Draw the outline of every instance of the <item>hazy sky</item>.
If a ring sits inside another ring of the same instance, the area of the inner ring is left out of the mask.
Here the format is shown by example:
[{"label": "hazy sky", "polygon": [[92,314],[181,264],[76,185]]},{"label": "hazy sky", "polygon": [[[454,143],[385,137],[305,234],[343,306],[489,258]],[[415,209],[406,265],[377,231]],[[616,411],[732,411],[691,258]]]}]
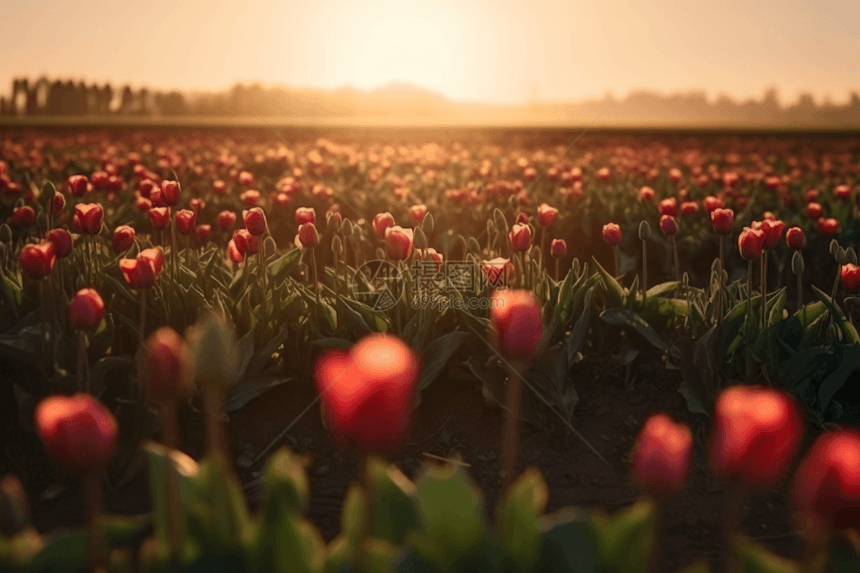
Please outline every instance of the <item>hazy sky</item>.
[{"label": "hazy sky", "polygon": [[508,103],[523,102],[535,95],[544,100],[572,100],[612,93],[618,97],[640,87],[665,92],[704,89],[712,99],[723,92],[736,97],[759,97],[767,86],[778,87],[783,103],[794,101],[799,91],[812,91],[819,102],[827,94],[840,103],[852,89],[860,91],[860,0],[705,1],[651,0],[525,1],[407,0],[315,0],[307,2],[208,0],[153,0],[146,2],[87,0],[0,0],[0,92],[7,93],[13,76],[38,74],[164,88],[223,89],[238,81],[326,88],[349,85],[368,89],[400,80],[428,88],[457,100]]}]

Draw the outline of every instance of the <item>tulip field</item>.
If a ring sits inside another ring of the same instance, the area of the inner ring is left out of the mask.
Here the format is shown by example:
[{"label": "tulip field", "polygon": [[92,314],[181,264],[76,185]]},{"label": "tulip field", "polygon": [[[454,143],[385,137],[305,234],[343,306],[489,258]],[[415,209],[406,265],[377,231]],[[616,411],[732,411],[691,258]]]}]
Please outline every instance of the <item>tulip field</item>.
[{"label": "tulip field", "polygon": [[860,297],[860,137],[840,133],[570,132],[559,130],[289,130],[229,128],[15,129],[0,134],[0,571],[629,572],[860,572]]}]

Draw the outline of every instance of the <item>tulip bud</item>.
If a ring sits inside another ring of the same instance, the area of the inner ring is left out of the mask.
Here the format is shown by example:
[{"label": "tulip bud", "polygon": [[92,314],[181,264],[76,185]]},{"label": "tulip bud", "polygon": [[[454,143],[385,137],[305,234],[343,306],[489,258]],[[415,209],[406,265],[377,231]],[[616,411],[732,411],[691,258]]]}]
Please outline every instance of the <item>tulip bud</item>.
[{"label": "tulip bud", "polygon": [[788,229],[786,233],[786,243],[791,249],[798,250],[802,249],[806,243],[806,238],[803,230],[799,227],[795,226]]},{"label": "tulip bud", "polygon": [[420,226],[418,226],[413,230],[414,236],[414,245],[416,249],[425,249],[427,246],[427,240],[426,236]]},{"label": "tulip bud", "polygon": [[179,181],[174,181],[164,180],[161,185],[162,197],[163,202],[168,206],[175,206],[178,202],[181,191]]},{"label": "tulip bud", "polygon": [[253,235],[259,237],[265,233],[267,226],[266,218],[262,208],[256,207],[250,210],[243,211],[243,219],[246,229]]},{"label": "tulip bud", "polygon": [[560,258],[564,257],[567,251],[566,242],[561,239],[554,239],[551,244],[551,255],[555,258]]},{"label": "tulip bud", "polygon": [[0,225],[0,242],[7,244],[11,242],[13,237],[11,228],[8,224],[4,223]]},{"label": "tulip bud", "polygon": [[297,208],[295,214],[295,218],[296,226],[298,227],[306,223],[316,223],[315,214],[315,210],[312,208]]},{"label": "tulip bud", "polygon": [[65,197],[60,193],[56,193],[52,198],[49,203],[49,207],[51,214],[55,215],[61,213],[66,203]]},{"label": "tulip bud", "polygon": [[411,206],[408,210],[412,218],[415,225],[420,226],[423,222],[424,218],[427,213],[427,206],[422,204],[423,205],[415,205]]},{"label": "tulip bud", "polygon": [[677,424],[665,414],[656,414],[647,421],[637,441],[632,458],[633,462],[633,481],[640,490],[662,499],[674,497],[682,490],[690,471],[692,454],[692,433],[684,424]]},{"label": "tulip bud", "polygon": [[385,228],[385,239],[387,256],[394,261],[406,259],[412,252],[414,244],[414,235],[412,229],[404,229],[398,226],[394,226]]},{"label": "tulip bud", "polygon": [[37,406],[34,416],[37,433],[50,456],[66,471],[80,475],[103,468],[110,462],[114,455],[117,443],[118,429],[117,423],[111,412],[89,394],[77,394],[71,397],[61,396],[53,396],[45,399]]},{"label": "tulip bud", "polygon": [[77,292],[70,302],[68,308],[69,321],[73,328],[83,330],[94,330],[100,325],[104,315],[105,310],[104,303],[98,292],[93,289],[86,288]]},{"label": "tulip bud", "polygon": [[763,491],[775,486],[787,472],[800,443],[802,435],[802,421],[794,404],[789,396],[781,392],[767,388],[732,386],[720,394],[715,407],[714,430],[709,459],[712,470],[717,478],[725,482],[736,482],[755,490]]},{"label": "tulip bud", "polygon": [[738,244],[741,255],[745,260],[752,260],[760,258],[762,255],[764,247],[765,233],[759,229],[755,229],[745,228],[738,237]]},{"label": "tulip bud", "polygon": [[559,213],[558,209],[552,207],[545,203],[544,203],[538,207],[538,219],[541,226],[547,227],[552,225],[557,218]]},{"label": "tulip bud", "polygon": [[803,258],[800,252],[796,251],[792,258],[792,271],[795,275],[799,275],[803,273],[805,267]]},{"label": "tulip bud", "polygon": [[67,180],[67,184],[73,196],[78,197],[82,197],[87,191],[89,182],[86,176],[80,175],[72,175]]},{"label": "tulip bud", "polygon": [[854,264],[849,263],[841,266],[841,283],[844,288],[849,291],[860,289],[860,268]]},{"label": "tulip bud", "polygon": [[530,360],[535,356],[539,348],[543,334],[543,320],[539,304],[533,294],[527,291],[513,290],[509,291],[497,291],[492,298],[491,318],[494,326],[493,338],[496,345],[502,353],[507,358],[519,361]]},{"label": "tulip bud", "polygon": [[387,229],[395,226],[395,222],[391,213],[385,212],[376,215],[373,220],[372,225],[373,228],[379,237],[385,238]]},{"label": "tulip bud", "polygon": [[20,257],[20,266],[25,275],[36,280],[49,276],[56,260],[55,247],[53,243],[49,241],[44,241],[35,245],[27,245],[22,249]]},{"label": "tulip bud", "polygon": [[662,233],[667,236],[672,236],[677,234],[677,225],[674,217],[667,215],[662,215],[660,221],[660,225]]},{"label": "tulip bud", "polygon": [[146,344],[146,354],[145,363],[147,376],[146,381],[150,393],[155,400],[166,401],[174,399],[177,395],[189,382],[189,358],[187,344],[174,330],[168,327],[161,327],[151,335]]},{"label": "tulip bud", "polygon": [[234,331],[224,320],[216,314],[210,314],[202,323],[193,327],[189,334],[189,342],[195,382],[199,387],[212,387],[223,388],[232,383],[235,379],[238,367],[237,344]]},{"label": "tulip bud", "polygon": [[169,211],[167,207],[153,207],[147,213],[148,217],[155,229],[164,229],[168,227],[170,222],[169,215]]},{"label": "tulip bud", "polygon": [[181,235],[186,236],[192,234],[195,228],[197,215],[195,211],[184,209],[176,212],[175,219],[176,231]]},{"label": "tulip bud", "polygon": [[335,254],[340,255],[343,253],[343,243],[341,239],[340,235],[335,235],[332,240],[332,250]]},{"label": "tulip bud", "polygon": [[435,220],[432,213],[427,213],[423,220],[422,226],[422,230],[427,234],[433,233],[435,226]]},{"label": "tulip bud", "polygon": [[211,234],[211,225],[207,224],[203,224],[197,226],[195,230],[195,234],[197,238],[200,243],[205,245],[209,241]]},{"label": "tulip bud", "polygon": [[47,240],[54,244],[55,250],[55,255],[59,258],[63,258],[69,255],[72,249],[72,238],[70,233],[65,229],[52,229],[47,235]]},{"label": "tulip bud", "polygon": [[314,224],[309,222],[301,225],[298,230],[299,240],[304,248],[312,248],[318,246],[320,241],[318,232]]},{"label": "tulip bud", "polygon": [[638,233],[640,240],[644,241],[648,241],[652,239],[652,234],[651,230],[650,225],[647,221],[643,220],[640,224]]},{"label": "tulip bud", "polygon": [[525,224],[515,224],[509,233],[508,237],[510,246],[513,252],[522,252],[526,251],[530,248],[532,241],[532,234],[531,227]]},{"label": "tulip bud", "polygon": [[112,240],[114,251],[118,253],[123,253],[129,249],[133,245],[135,237],[135,232],[133,228],[127,225],[122,225],[115,229],[112,236]]}]

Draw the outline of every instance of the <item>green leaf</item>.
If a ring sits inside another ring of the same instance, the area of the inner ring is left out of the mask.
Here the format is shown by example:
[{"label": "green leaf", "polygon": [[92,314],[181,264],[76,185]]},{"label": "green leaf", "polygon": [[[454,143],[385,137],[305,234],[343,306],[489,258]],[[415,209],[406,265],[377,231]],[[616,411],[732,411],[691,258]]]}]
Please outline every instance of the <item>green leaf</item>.
[{"label": "green leaf", "polygon": [[602,573],[599,561],[598,547],[591,516],[585,511],[570,507],[561,510],[555,514],[541,517],[539,521],[542,533],[541,555],[534,571],[546,571],[576,573]]},{"label": "green leaf", "polygon": [[592,261],[596,268],[604,284],[607,296],[607,304],[611,307],[622,307],[625,294],[624,289],[623,289],[615,278],[608,273],[593,256]]},{"label": "green leaf", "polygon": [[353,341],[337,338],[319,338],[311,341],[311,344],[324,348],[344,349],[349,349],[353,345]]},{"label": "green leaf", "polygon": [[672,293],[681,285],[680,281],[669,281],[654,286],[647,290],[646,294],[646,298],[659,297]]},{"label": "green leaf", "polygon": [[174,477],[178,495],[176,507],[181,511],[177,523],[180,529],[178,533],[180,540],[184,539],[186,524],[186,510],[193,488],[193,482],[197,477],[199,470],[197,463],[188,456],[177,450],[171,450],[160,444],[153,442],[146,442],[143,446],[148,462],[150,490],[153,507],[154,533],[161,547],[168,547],[170,539],[168,471],[172,471]]},{"label": "green leaf", "polygon": [[418,386],[419,393],[428,387],[442,372],[447,363],[457,350],[470,336],[470,332],[460,331],[453,331],[437,338],[428,345],[421,354],[422,371]]},{"label": "green leaf", "polygon": [[538,561],[541,550],[541,533],[538,527],[538,519],[545,509],[549,493],[545,480],[537,469],[529,468],[522,474],[517,479],[505,493],[505,497],[498,510],[496,523],[499,531],[501,552],[507,571],[532,571]]},{"label": "green leaf", "polygon": [[836,350],[840,357],[837,368],[832,370],[828,370],[828,374],[824,379],[818,391],[818,395],[821,412],[825,411],[830,402],[835,395],[844,385],[848,378],[852,373],[860,368],[860,344],[856,343],[846,347],[841,346],[836,346]]},{"label": "green leaf", "polygon": [[618,326],[626,326],[634,329],[653,346],[663,351],[669,350],[669,346],[651,326],[642,318],[629,309],[621,308],[610,308],[605,310],[600,314],[600,318],[609,325]]},{"label": "green leaf", "polygon": [[364,514],[365,493],[362,487],[358,484],[351,484],[347,490],[343,503],[341,513],[341,531],[344,537],[353,545],[357,545],[360,541],[366,526],[365,524],[366,518]]},{"label": "green leaf", "polygon": [[409,531],[420,528],[420,517],[415,497],[416,487],[402,472],[392,465],[388,465],[374,457],[369,460],[369,470],[372,481],[373,502],[373,509],[372,528],[370,533],[372,537],[382,539],[392,544],[397,545],[401,544]]},{"label": "green leaf", "polygon": [[860,570],[860,548],[856,539],[844,533],[841,533],[834,536],[829,552],[825,569],[828,573],[855,573]]},{"label": "green leaf", "polygon": [[258,375],[249,379],[243,379],[233,387],[224,405],[224,411],[227,413],[238,411],[253,399],[282,384],[293,381],[291,378],[280,375]]},{"label": "green leaf", "polygon": [[823,302],[817,301],[806,305],[797,311],[794,316],[798,317],[800,320],[803,328],[808,328],[811,324],[814,321],[826,311],[826,307]]},{"label": "green leaf", "polygon": [[139,297],[134,296],[123,284],[111,276],[105,273],[102,277],[116,292],[125,298],[137,307],[139,303]]},{"label": "green leaf", "polygon": [[654,512],[653,501],[643,500],[608,517],[601,513],[594,514],[594,525],[601,561],[607,572],[622,573],[644,572],[654,543],[653,518]]},{"label": "green leaf", "polygon": [[800,570],[798,564],[775,555],[771,553],[763,547],[743,537],[739,537],[734,541],[740,564],[740,570],[744,573],[799,573]]},{"label": "green leaf", "polygon": [[591,313],[591,303],[594,287],[590,287],[584,296],[582,308],[582,312],[575,325],[567,341],[566,347],[567,363],[573,364],[575,355],[581,348],[589,329]]},{"label": "green leaf", "polygon": [[834,322],[838,325],[842,333],[844,339],[850,344],[860,342],[860,337],[854,327],[845,317],[843,312],[833,300],[825,293],[812,284],[812,289],[827,308],[833,318]]},{"label": "green leaf", "polygon": [[242,545],[248,537],[251,520],[242,489],[222,452],[217,451],[212,453],[200,463],[200,473],[189,504],[189,531],[197,543],[207,549],[227,552]]},{"label": "green leaf", "polygon": [[270,277],[277,279],[290,274],[296,269],[301,259],[302,251],[299,249],[294,249],[289,251],[268,265],[268,273]]}]

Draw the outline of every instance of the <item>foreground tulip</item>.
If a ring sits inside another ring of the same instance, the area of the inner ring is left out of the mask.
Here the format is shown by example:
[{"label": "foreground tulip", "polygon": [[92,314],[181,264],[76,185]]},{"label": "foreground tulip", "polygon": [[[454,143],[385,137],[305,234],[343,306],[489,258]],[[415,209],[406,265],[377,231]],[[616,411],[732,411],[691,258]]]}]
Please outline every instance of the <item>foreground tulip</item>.
[{"label": "foreground tulip", "polygon": [[243,257],[255,254],[257,254],[259,247],[259,243],[258,238],[245,229],[241,229],[234,232],[233,237],[233,241],[238,251]]},{"label": "foreground tulip", "polygon": [[658,414],[651,417],[646,423],[638,439],[632,458],[632,471],[634,484],[642,491],[664,500],[674,497],[682,490],[690,471],[692,454],[692,436],[688,427],[682,424],[677,424],[665,414]]},{"label": "foreground tulip", "polygon": [[10,226],[15,227],[29,227],[35,225],[36,221],[36,214],[32,207],[28,206],[22,206],[14,209],[9,221]]},{"label": "foreground tulip", "polygon": [[77,394],[71,397],[57,396],[47,398],[38,405],[34,415],[34,419],[38,434],[45,448],[57,464],[67,471],[79,475],[104,468],[114,456],[118,430],[116,421],[111,413],[94,398],[86,394]]},{"label": "foreground tulip", "polygon": [[312,248],[318,246],[320,241],[319,235],[314,223],[303,223],[299,228],[298,236],[303,248]]},{"label": "foreground tulip", "polygon": [[418,358],[403,341],[391,335],[373,334],[360,340],[348,351],[331,351],[322,355],[316,365],[314,378],[332,434],[341,444],[355,446],[367,452],[390,453],[402,446],[407,436],[419,372]]},{"label": "foreground tulip", "polygon": [[543,322],[540,307],[533,294],[527,291],[499,291],[492,296],[492,304],[491,319],[495,330],[493,334],[495,343],[503,355],[512,360],[521,361],[528,360],[534,357],[539,347],[543,333]]},{"label": "foreground tulip", "polygon": [[398,261],[405,260],[412,253],[414,241],[413,229],[404,229],[398,226],[387,227],[384,235],[386,247],[386,254],[391,260]]},{"label": "foreground tulip", "polygon": [[750,261],[760,258],[763,252],[765,237],[765,232],[759,229],[745,228],[739,236],[738,241],[739,250],[741,255],[745,260]]},{"label": "foreground tulip", "polygon": [[662,233],[667,236],[673,236],[677,234],[677,224],[673,216],[666,215],[662,215],[660,221],[660,225]]},{"label": "foreground tulip", "polygon": [[734,212],[730,209],[717,208],[711,211],[711,220],[715,233],[719,235],[727,235],[731,232],[731,228],[733,221]]},{"label": "foreground tulip", "polygon": [[413,221],[415,225],[421,225],[428,211],[427,206],[422,204],[409,207],[409,212],[412,217]]},{"label": "foreground tulip", "polygon": [[113,248],[116,253],[124,253],[134,244],[135,232],[133,228],[127,225],[117,226],[112,235],[112,242]]},{"label": "foreground tulip", "polygon": [[818,532],[826,534],[832,531],[850,528],[860,529],[860,433],[853,429],[824,434],[818,438],[798,467],[792,486],[792,499],[797,510],[798,522],[807,533]]},{"label": "foreground tulip", "polygon": [[56,259],[55,248],[54,243],[50,241],[44,241],[35,245],[27,245],[22,249],[20,257],[20,263],[21,269],[26,276],[35,279],[41,279],[50,275],[52,269]]},{"label": "foreground tulip", "polygon": [[243,211],[243,221],[246,228],[252,235],[259,237],[265,233],[267,226],[266,218],[262,208],[256,207],[249,210]]},{"label": "foreground tulip", "polygon": [[785,475],[799,446],[803,428],[801,418],[791,398],[783,393],[769,388],[734,386],[727,389],[719,396],[715,408],[714,426],[709,458],[711,468],[717,478],[728,484],[736,484],[753,491],[763,491],[776,486]]},{"label": "foreground tulip", "polygon": [[100,204],[93,203],[88,204],[79,204],[75,206],[75,220],[79,226],[80,230],[84,233],[90,235],[96,235],[100,233],[102,224],[104,217],[104,211]]},{"label": "foreground tulip", "polygon": [[155,331],[147,341],[145,362],[146,370],[146,385],[151,395],[155,400],[162,401],[173,400],[189,381],[189,359],[188,348],[183,338],[178,335],[174,330],[168,327],[162,327]]},{"label": "foreground tulip", "polygon": [[849,291],[854,291],[860,288],[860,267],[850,263],[842,266],[841,269],[841,283],[844,288]]},{"label": "foreground tulip", "polygon": [[386,230],[391,227],[395,226],[395,222],[393,216],[388,212],[376,214],[372,222],[372,226],[374,230],[380,238],[385,238]]},{"label": "foreground tulip", "polygon": [[68,256],[71,252],[73,244],[71,234],[65,229],[52,229],[47,235],[47,240],[54,244],[56,257],[61,258]]},{"label": "foreground tulip", "polygon": [[146,249],[139,254],[135,259],[121,259],[119,262],[120,269],[128,285],[133,288],[138,289],[145,289],[154,286],[156,280],[163,268],[163,252],[159,249]]},{"label": "foreground tulip", "polygon": [[98,327],[102,320],[105,312],[105,308],[103,300],[97,291],[89,288],[79,290],[69,303],[68,310],[68,314],[70,323],[73,328],[83,330],[94,330]]},{"label": "foreground tulip", "polygon": [[167,228],[170,224],[170,220],[169,209],[166,207],[152,207],[147,213],[149,219],[155,229],[160,230]]}]

